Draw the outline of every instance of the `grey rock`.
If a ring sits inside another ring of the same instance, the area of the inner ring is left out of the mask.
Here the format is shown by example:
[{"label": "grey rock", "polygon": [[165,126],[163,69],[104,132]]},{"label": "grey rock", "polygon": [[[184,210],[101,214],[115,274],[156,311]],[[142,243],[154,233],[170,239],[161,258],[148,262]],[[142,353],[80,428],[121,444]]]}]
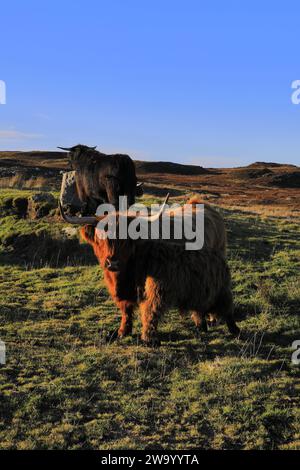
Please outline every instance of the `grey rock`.
[{"label": "grey rock", "polygon": [[71,171],[63,173],[61,188],[60,197],[60,201],[63,206],[70,209],[74,212],[80,211],[82,204],[79,198],[77,193],[75,175],[75,171]]}]

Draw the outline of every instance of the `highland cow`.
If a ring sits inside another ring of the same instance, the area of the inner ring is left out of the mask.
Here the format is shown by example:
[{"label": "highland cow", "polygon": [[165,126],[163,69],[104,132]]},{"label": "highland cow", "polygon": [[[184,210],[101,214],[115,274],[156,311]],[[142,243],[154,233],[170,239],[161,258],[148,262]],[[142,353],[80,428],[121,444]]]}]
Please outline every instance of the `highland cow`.
[{"label": "highland cow", "polygon": [[230,275],[226,261],[217,251],[206,248],[195,251],[187,251],[183,246],[152,240],[139,240],[101,239],[92,237],[88,227],[84,227],[81,232],[83,238],[92,245],[95,253],[104,271],[104,278],[109,291],[113,299],[121,310],[122,316],[121,325],[117,336],[121,337],[130,334],[132,330],[132,317],[134,308],[138,305],[140,308],[142,324],[142,340],[148,345],[158,345],[157,326],[160,318],[168,309],[177,308],[183,311],[193,311],[192,317],[198,330],[205,329],[205,316],[211,312],[218,318],[224,319],[230,332],[235,335],[239,335],[239,329],[236,325],[233,316],[233,308]]},{"label": "highland cow", "polygon": [[[153,345],[158,344],[157,331],[158,320],[164,312],[171,308],[178,308],[181,312],[192,311],[192,317],[198,330],[206,329],[206,315],[211,312],[218,318],[224,319],[231,333],[236,335],[240,332],[234,321],[230,274],[223,253],[206,246],[201,250],[191,251],[186,251],[184,245],[160,240],[142,240],[99,238],[93,226],[85,226],[81,231],[82,237],[91,244],[98,259],[104,271],[105,282],[113,299],[121,311],[122,319],[117,336],[121,337],[131,333],[133,312],[136,306],[140,307],[143,328],[142,333],[142,339],[146,344]],[[118,214],[118,223],[125,223],[120,220],[124,215]],[[126,217],[126,223],[130,223],[133,217]],[[73,218],[64,217],[66,221],[71,222]]]},{"label": "highland cow", "polygon": [[127,196],[129,205],[134,204],[136,196],[142,195],[141,183],[137,183],[135,165],[132,159],[128,155],[120,154],[107,155],[96,150],[96,147],[89,147],[82,145],[77,145],[71,148],[57,147],[61,149],[69,152],[70,165],[75,172],[76,186],[77,194],[82,204],[82,213],[94,214],[99,204],[106,202],[113,204],[117,210],[119,201],[119,196]]}]

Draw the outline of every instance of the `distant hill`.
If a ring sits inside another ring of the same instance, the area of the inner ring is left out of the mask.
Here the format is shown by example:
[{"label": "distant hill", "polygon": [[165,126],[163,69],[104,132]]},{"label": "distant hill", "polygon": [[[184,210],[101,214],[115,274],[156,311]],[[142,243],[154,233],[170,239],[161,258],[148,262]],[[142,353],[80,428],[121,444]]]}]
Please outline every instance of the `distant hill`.
[{"label": "distant hill", "polygon": [[288,167],[297,168],[297,166],[292,164],[288,164],[271,162],[255,162],[253,163],[248,165],[246,168],[271,168],[284,167]]},{"label": "distant hill", "polygon": [[[9,167],[14,167],[18,166],[23,167],[28,167],[54,169],[62,170],[68,167],[67,152],[56,152],[38,151],[20,152],[12,151],[10,152],[0,152],[0,166]],[[197,175],[208,174],[210,171],[199,166],[181,164],[169,162],[153,162],[135,161],[136,167],[138,173],[163,173],[183,175]]]},{"label": "distant hill", "polygon": [[187,165],[170,162],[161,162],[135,161],[136,167],[138,173],[162,173],[184,175],[198,175],[209,174],[210,172],[209,170],[204,168],[200,166],[191,165]]},{"label": "distant hill", "polygon": [[12,166],[29,167],[36,167],[49,168],[64,169],[68,166],[68,161],[66,157],[67,153],[63,152],[34,151],[23,152],[13,151],[4,151],[0,153],[0,166],[4,166],[8,167]]}]

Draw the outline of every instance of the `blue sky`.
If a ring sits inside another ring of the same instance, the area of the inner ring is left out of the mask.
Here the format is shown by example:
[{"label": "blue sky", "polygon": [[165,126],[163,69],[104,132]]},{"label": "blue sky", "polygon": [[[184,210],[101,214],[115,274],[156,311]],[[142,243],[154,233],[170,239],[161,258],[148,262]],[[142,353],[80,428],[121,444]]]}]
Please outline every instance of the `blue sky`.
[{"label": "blue sky", "polygon": [[70,146],[80,142],[89,145],[98,145],[102,151],[127,153],[137,159],[173,161],[211,166],[238,166],[260,160],[299,164],[299,141],[300,107],[291,103],[291,82],[300,78],[299,40],[300,22],[300,3],[295,1],[246,0],[242,1],[160,0],[84,0],[62,1],[11,0],[0,4],[0,79],[7,83],[7,104],[0,106],[0,150],[31,149],[54,150],[57,145]]}]

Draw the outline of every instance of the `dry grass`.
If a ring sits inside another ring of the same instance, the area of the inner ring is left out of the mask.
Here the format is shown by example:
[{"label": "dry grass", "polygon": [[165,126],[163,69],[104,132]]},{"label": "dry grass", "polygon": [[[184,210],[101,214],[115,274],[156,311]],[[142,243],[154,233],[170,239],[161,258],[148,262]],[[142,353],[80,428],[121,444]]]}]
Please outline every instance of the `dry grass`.
[{"label": "dry grass", "polygon": [[300,218],[300,206],[293,206],[277,205],[279,206],[272,205],[254,204],[250,204],[246,206],[237,204],[222,204],[222,208],[236,211],[240,211],[246,213],[257,214],[263,217],[272,217],[285,218],[290,217],[295,218]]},{"label": "dry grass", "polygon": [[36,177],[26,178],[21,174],[16,174],[10,177],[4,177],[0,178],[0,189],[30,189],[49,190],[50,188],[49,181],[50,180],[42,176]]}]

